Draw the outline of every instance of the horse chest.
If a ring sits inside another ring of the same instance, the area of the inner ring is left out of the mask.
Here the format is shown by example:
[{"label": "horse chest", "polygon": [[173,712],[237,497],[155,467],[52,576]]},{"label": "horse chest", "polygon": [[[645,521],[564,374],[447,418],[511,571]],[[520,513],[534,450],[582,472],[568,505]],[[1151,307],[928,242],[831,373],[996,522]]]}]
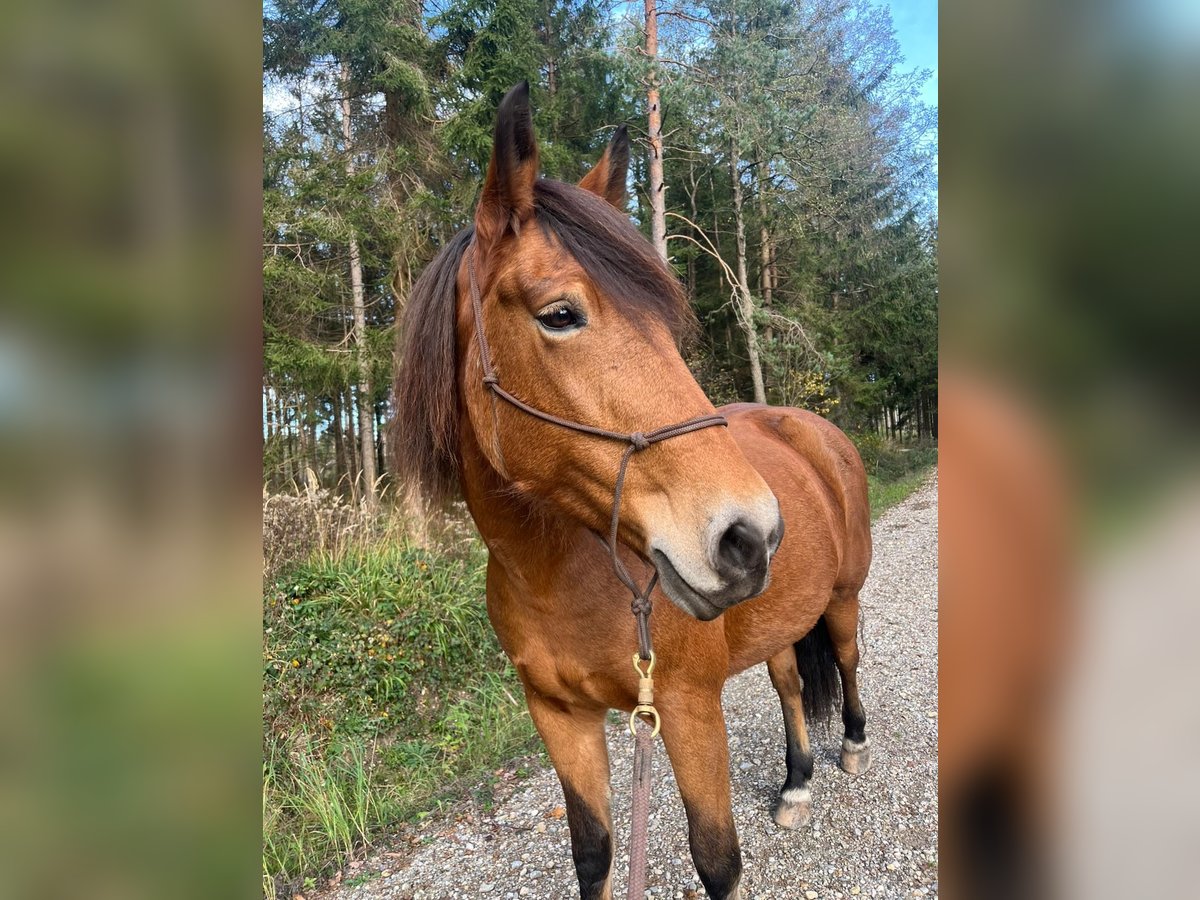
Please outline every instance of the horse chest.
[{"label": "horse chest", "polygon": [[566,703],[623,707],[631,704],[636,695],[636,681],[629,663],[628,648],[636,644],[628,622],[615,623],[612,613],[603,609],[578,609],[572,614],[563,607],[563,596],[528,595],[520,596],[510,589],[489,586],[488,603],[489,616],[502,646],[527,688],[542,696]]}]

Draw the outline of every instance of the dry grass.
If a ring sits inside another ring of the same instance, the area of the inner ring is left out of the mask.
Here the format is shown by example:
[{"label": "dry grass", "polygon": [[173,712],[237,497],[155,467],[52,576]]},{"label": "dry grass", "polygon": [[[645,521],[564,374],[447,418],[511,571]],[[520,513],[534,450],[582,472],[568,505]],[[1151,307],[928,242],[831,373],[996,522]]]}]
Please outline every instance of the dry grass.
[{"label": "dry grass", "polygon": [[395,498],[382,494],[376,504],[369,505],[318,486],[310,470],[307,485],[298,493],[263,494],[263,583],[268,586],[290,567],[321,557],[334,560],[354,551],[367,551],[381,546],[407,544],[454,554],[463,552],[477,538],[463,503],[458,503],[443,511],[430,511],[413,498]]}]

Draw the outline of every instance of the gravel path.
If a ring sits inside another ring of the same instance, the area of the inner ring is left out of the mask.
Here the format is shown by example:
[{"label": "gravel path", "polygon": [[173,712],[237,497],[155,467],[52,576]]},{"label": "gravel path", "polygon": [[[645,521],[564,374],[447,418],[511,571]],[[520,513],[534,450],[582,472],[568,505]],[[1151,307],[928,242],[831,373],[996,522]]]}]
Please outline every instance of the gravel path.
[{"label": "gravel path", "polygon": [[[729,681],[722,696],[730,741],[734,813],[744,858],[743,897],[764,900],[858,897],[937,897],[937,482],[935,473],[912,497],[883,515],[874,526],[874,562],[862,596],[864,619],[860,682],[873,752],[873,769],[856,779],[839,770],[840,723],[814,733],[813,823],[792,833],[773,824],[769,813],[784,775],[784,734],[778,702],[762,665]],[[323,900],[449,900],[453,898],[578,898],[560,786],[549,768],[523,780],[509,774],[491,794],[491,803],[467,802],[453,814],[401,833],[394,845],[349,869]],[[662,747],[656,751],[650,825],[650,894],[658,898],[706,897],[690,859],[684,812]],[[614,719],[609,727],[617,858],[613,894],[624,898],[632,742]]]}]

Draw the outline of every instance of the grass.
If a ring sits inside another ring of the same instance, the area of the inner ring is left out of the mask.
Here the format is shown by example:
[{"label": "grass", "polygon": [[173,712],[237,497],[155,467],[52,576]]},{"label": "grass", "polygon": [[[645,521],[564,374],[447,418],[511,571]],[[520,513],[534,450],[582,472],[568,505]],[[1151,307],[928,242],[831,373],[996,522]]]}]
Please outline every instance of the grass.
[{"label": "grass", "polygon": [[868,494],[872,521],[876,520],[887,509],[901,502],[917,490],[927,477],[930,470],[926,467],[890,481],[884,481],[872,475],[868,475]]},{"label": "grass", "polygon": [[387,826],[424,816],[446,798],[460,794],[459,782],[531,749],[535,737],[516,678],[492,632],[483,603],[485,555],[477,542],[450,556],[403,544],[315,556],[277,579],[264,598],[263,880],[266,896],[287,896],[348,861]]},{"label": "grass", "polygon": [[905,447],[884,439],[876,434],[852,435],[868,473],[868,495],[872,521],[888,509],[910,496],[923,482],[937,462],[937,446],[918,445]]}]

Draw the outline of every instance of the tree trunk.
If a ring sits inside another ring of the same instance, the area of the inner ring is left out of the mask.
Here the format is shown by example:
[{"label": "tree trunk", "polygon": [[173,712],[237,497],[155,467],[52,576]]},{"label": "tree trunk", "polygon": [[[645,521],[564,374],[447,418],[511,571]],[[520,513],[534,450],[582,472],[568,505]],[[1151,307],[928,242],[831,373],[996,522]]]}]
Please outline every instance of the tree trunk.
[{"label": "tree trunk", "polygon": [[281,463],[276,470],[277,485],[282,489],[286,489],[286,483],[289,479],[291,462],[290,457],[290,433],[285,406],[280,391],[276,390],[274,394],[276,427],[276,432],[281,444]]},{"label": "tree trunk", "polygon": [[[271,387],[264,381],[263,397],[265,430],[264,441],[264,460],[268,448],[274,446],[277,430]],[[273,487],[275,473],[267,471],[264,466],[264,481],[267,487]]]},{"label": "tree trunk", "polygon": [[292,463],[295,469],[294,479],[298,487],[302,489],[305,483],[304,474],[305,462],[308,456],[308,445],[304,425],[304,416],[300,412],[300,395],[292,395],[292,420],[295,424],[296,437],[292,457]]},{"label": "tree trunk", "polygon": [[[698,186],[695,174],[695,161],[689,158],[689,180],[690,190],[689,194],[690,214],[690,222],[696,224],[698,217],[698,207],[697,200]],[[694,248],[688,255],[687,280],[688,286],[688,298],[694,300],[696,288],[696,253]],[[701,237],[698,228],[693,224],[690,226],[693,239],[699,242]]]},{"label": "tree trunk", "polygon": [[[767,199],[768,167],[766,161],[760,158],[757,196],[760,221],[760,288],[764,309],[770,309],[773,302],[773,288],[771,258],[771,239],[768,224],[768,204]],[[774,337],[772,328],[768,325],[765,331],[765,340],[769,345]]]},{"label": "tree trunk", "polygon": [[769,249],[770,253],[769,262],[770,281],[772,289],[772,296],[778,288],[780,283],[777,266],[777,247],[772,238],[769,244]]},{"label": "tree trunk", "polygon": [[335,390],[332,395],[332,416],[331,425],[334,448],[335,466],[335,489],[340,491],[347,472],[342,413],[341,390]]},{"label": "tree trunk", "polygon": [[263,393],[265,432],[265,440],[270,441],[274,436],[274,418],[269,386],[264,382]]},{"label": "tree trunk", "polygon": [[648,186],[651,206],[651,240],[656,250],[664,261],[668,260],[666,242],[665,209],[665,188],[663,168],[663,152],[660,98],[656,66],[657,56],[657,17],[656,0],[645,0],[646,37],[645,51],[650,63],[647,91],[649,153],[648,166],[649,182]]},{"label": "tree trunk", "polygon": [[347,385],[343,407],[345,412],[346,422],[346,444],[350,491],[351,497],[356,497],[357,485],[361,470],[359,449],[357,441],[354,435],[356,435],[354,394],[352,386]]},{"label": "tree trunk", "polygon": [[283,458],[283,480],[295,482],[295,438],[292,432],[292,415],[290,415],[290,407],[281,407],[280,412],[280,420],[283,424],[284,443]]},{"label": "tree trunk", "polygon": [[[372,391],[366,344],[365,303],[362,266],[357,238],[352,231],[349,241],[350,271],[353,300],[354,338],[358,353],[358,397],[360,453],[362,464],[364,502],[370,506],[376,502],[376,484],[375,445],[371,405]],[[343,94],[341,102],[342,126],[346,156],[346,171],[351,180],[355,174],[351,120],[351,106],[349,96],[351,86],[349,64],[343,61],[342,68]]]},{"label": "tree trunk", "polygon": [[310,396],[306,400],[306,423],[309,429],[308,438],[310,454],[310,462],[311,468],[319,484],[321,471],[317,431],[318,405],[317,400]]},{"label": "tree trunk", "polygon": [[740,160],[735,138],[730,143],[730,166],[732,182],[736,245],[736,268],[738,303],[738,319],[743,329],[746,341],[755,402],[766,404],[765,389],[760,359],[758,339],[754,322],[755,305],[748,284],[746,252],[746,243],[742,188],[739,174]]},{"label": "tree trunk", "polygon": [[[553,30],[553,14],[549,0],[545,0],[543,7],[546,35],[545,45],[547,68],[547,85],[549,101],[552,107],[557,96],[557,44]],[[556,131],[552,136],[552,140],[557,140],[557,132],[558,116],[555,116],[553,122]]]},{"label": "tree trunk", "polygon": [[380,436],[375,443],[376,453],[376,472],[381,475],[385,472],[385,451],[384,444],[386,432],[384,426],[385,423],[382,411],[378,404],[373,404],[373,411],[376,434]]},{"label": "tree trunk", "polygon": [[717,194],[716,192],[714,167],[710,167],[708,172],[710,183],[710,195],[713,199],[712,206],[713,225],[712,230],[712,241],[717,255],[723,258],[722,241],[722,231],[720,225],[720,206],[716,201]]}]

